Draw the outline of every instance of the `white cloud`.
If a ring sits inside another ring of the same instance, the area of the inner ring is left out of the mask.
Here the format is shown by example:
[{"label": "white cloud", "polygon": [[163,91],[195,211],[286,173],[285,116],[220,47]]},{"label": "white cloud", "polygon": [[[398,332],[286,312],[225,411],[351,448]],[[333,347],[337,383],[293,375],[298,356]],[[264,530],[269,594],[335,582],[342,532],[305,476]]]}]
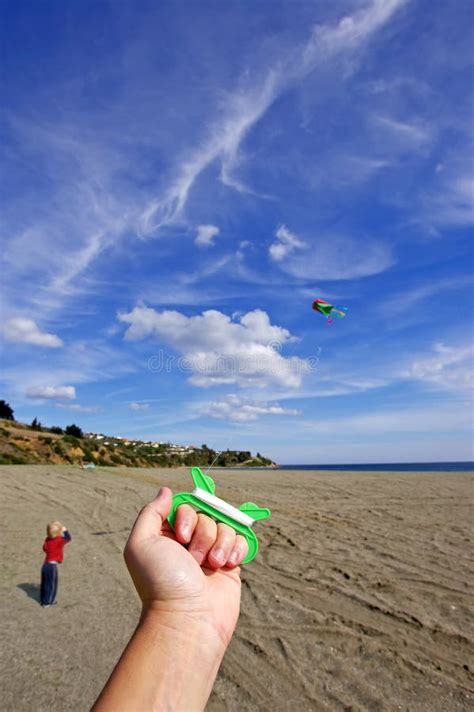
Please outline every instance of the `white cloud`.
[{"label": "white cloud", "polygon": [[348,280],[377,274],[387,269],[394,263],[394,259],[391,247],[382,242],[365,237],[362,250],[360,241],[340,235],[321,235],[317,237],[300,244],[297,251],[284,254],[285,259],[278,262],[282,270],[296,277],[303,279],[336,280]]},{"label": "white cloud", "polygon": [[224,398],[207,404],[199,408],[202,414],[213,418],[238,422],[243,422],[254,421],[265,415],[287,415],[294,416],[300,413],[296,410],[283,408],[276,403],[270,404],[263,402],[257,402],[241,398],[234,393]]},{"label": "white cloud", "polygon": [[26,390],[27,397],[32,398],[54,399],[65,400],[72,400],[76,398],[75,386],[32,386]]},{"label": "white cloud", "polygon": [[471,344],[459,347],[450,347],[439,343],[434,345],[432,354],[426,357],[417,358],[402,375],[407,378],[455,390],[466,391],[474,387],[474,346]]},{"label": "white cloud", "polygon": [[128,313],[118,314],[119,320],[130,325],[125,334],[126,339],[135,340],[151,337],[169,345],[183,356],[177,364],[182,371],[190,374],[190,382],[194,385],[204,387],[216,384],[237,384],[242,387],[249,385],[264,387],[269,385],[284,386],[295,388],[300,386],[303,375],[311,370],[312,362],[296,357],[285,357],[279,352],[282,347],[295,339],[286,329],[271,324],[267,312],[256,310],[239,316],[234,319],[216,310],[207,310],[200,315],[189,317],[177,311],[157,311],[140,305]]},{"label": "white cloud", "polygon": [[313,69],[315,61],[326,55],[330,56],[345,50],[357,48],[361,45],[376,31],[385,24],[396,11],[405,4],[407,0],[373,0],[351,16],[347,16],[341,19],[336,26],[332,27],[318,25],[314,27],[312,38],[302,55],[303,67]]},{"label": "white cloud", "polygon": [[10,341],[26,343],[51,348],[57,348],[63,346],[63,341],[57,336],[53,334],[41,331],[34,320],[25,318],[12,318],[6,322],[3,329],[6,338]]},{"label": "white cloud", "polygon": [[130,403],[129,404],[129,408],[134,411],[146,410],[150,408],[148,403],[133,402]]},{"label": "white cloud", "polygon": [[282,225],[276,230],[275,235],[277,241],[271,244],[269,248],[269,253],[271,258],[276,261],[279,262],[295,250],[299,248],[305,247],[305,243],[298,238],[294,233],[290,232],[285,225]]},{"label": "white cloud", "polygon": [[218,227],[214,225],[206,224],[197,226],[197,236],[194,243],[200,247],[208,247],[214,245],[214,238],[218,235],[220,231]]}]

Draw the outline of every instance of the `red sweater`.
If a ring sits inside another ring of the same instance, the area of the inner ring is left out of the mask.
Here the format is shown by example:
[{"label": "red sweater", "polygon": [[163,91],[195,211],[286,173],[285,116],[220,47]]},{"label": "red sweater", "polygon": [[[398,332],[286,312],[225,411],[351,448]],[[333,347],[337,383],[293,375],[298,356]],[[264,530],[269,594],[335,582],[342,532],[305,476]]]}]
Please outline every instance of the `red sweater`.
[{"label": "red sweater", "polygon": [[45,562],[54,562],[63,563],[63,550],[65,545],[71,541],[71,537],[68,531],[64,531],[62,535],[54,538],[46,538],[43,545],[43,550],[46,554]]}]

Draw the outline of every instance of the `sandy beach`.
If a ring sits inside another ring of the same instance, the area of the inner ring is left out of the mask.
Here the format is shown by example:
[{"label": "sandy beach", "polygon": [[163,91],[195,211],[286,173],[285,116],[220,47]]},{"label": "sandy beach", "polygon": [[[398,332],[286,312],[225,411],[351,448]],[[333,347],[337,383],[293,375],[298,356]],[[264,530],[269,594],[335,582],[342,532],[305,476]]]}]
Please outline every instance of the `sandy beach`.
[{"label": "sandy beach", "polygon": [[[474,580],[472,553],[472,473],[399,473],[244,471],[215,470],[216,494],[234,504],[249,500],[272,509],[272,518],[255,526],[262,546],[256,560],[242,570],[243,591],[240,621],[207,707],[208,712],[325,711],[442,711],[471,709],[474,697],[472,592]],[[2,621],[1,682],[3,712],[56,712],[89,710],[136,624],[140,606],[122,560],[122,549],[137,512],[162,483],[177,491],[190,490],[189,470],[133,470],[101,468],[91,472],[70,466],[1,466],[0,475],[2,569],[0,611]],[[62,520],[74,536],[61,569],[58,606],[44,611],[37,602],[45,523],[53,518]]]}]

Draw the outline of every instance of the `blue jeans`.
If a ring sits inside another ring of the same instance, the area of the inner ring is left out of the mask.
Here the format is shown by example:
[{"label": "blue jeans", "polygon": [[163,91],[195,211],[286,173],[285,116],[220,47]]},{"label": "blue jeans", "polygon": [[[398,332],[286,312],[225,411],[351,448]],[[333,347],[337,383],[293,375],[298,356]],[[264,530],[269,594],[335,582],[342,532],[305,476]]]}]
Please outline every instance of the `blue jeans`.
[{"label": "blue jeans", "polygon": [[55,602],[58,586],[58,577],[57,564],[45,562],[42,567],[41,572],[41,586],[40,599],[42,605],[51,605]]}]

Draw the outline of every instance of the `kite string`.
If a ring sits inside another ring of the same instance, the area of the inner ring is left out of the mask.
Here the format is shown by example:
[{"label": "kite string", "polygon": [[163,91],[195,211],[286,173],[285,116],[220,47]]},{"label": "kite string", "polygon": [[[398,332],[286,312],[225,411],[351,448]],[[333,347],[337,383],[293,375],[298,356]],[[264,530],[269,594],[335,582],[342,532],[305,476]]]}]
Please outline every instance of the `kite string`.
[{"label": "kite string", "polygon": [[220,455],[222,451],[219,451],[214,459],[205,471],[204,475],[205,473],[206,475],[213,466],[216,461]]},{"label": "kite string", "polygon": [[[211,463],[206,470],[204,474],[206,474],[210,471],[214,464],[218,459],[220,455],[223,451],[224,453],[224,449],[220,450],[222,451],[219,451],[214,459]],[[226,449],[229,449],[229,447],[232,442],[233,438],[229,441],[228,441]]]}]

